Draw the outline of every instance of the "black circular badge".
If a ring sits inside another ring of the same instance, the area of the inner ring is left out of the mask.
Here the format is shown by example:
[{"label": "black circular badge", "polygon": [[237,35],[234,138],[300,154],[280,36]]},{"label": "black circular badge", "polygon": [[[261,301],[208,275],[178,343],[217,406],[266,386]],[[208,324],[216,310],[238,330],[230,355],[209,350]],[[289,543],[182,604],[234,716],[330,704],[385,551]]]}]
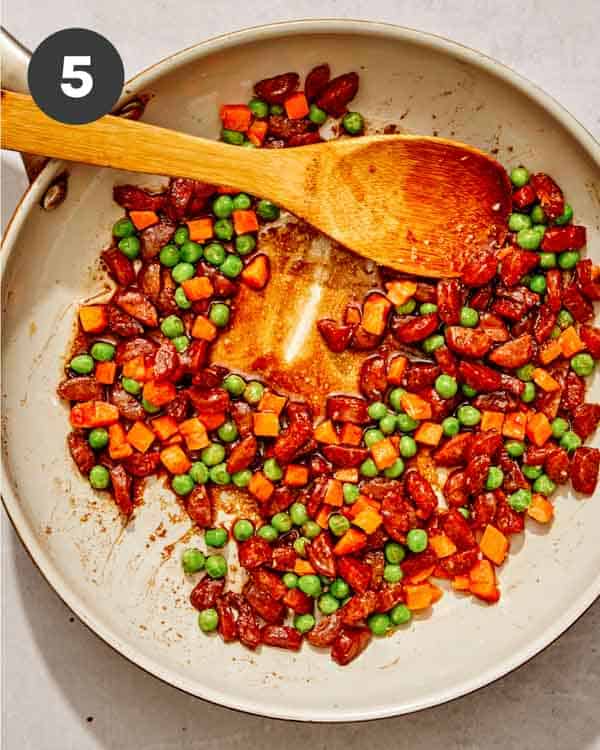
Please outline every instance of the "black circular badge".
[{"label": "black circular badge", "polygon": [[37,48],[33,54],[28,67],[28,81],[31,94],[36,103],[49,117],[67,124],[81,124],[91,122],[110,112],[122,91],[124,80],[124,68],[119,54],[113,45],[104,37],[96,32],[81,28],[71,28],[59,31],[46,38]]}]

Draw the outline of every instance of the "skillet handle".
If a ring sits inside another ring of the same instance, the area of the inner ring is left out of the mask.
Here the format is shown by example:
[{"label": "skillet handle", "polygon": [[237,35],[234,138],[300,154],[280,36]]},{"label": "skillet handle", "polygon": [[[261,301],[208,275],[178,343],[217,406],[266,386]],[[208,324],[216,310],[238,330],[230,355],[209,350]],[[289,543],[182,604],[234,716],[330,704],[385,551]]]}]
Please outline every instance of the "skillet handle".
[{"label": "skillet handle", "polygon": [[[31,53],[12,36],[4,27],[0,27],[0,56],[1,64],[0,68],[2,88],[22,93],[28,93],[27,69]],[[21,155],[28,177],[31,183],[49,160],[46,157],[22,153]]]}]

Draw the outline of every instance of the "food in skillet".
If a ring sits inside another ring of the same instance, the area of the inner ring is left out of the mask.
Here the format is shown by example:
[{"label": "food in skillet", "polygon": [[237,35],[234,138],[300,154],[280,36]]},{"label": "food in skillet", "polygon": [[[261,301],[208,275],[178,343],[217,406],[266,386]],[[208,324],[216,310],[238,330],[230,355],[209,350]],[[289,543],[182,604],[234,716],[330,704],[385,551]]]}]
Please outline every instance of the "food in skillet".
[{"label": "food in skillet", "polygon": [[[254,649],[261,643],[297,651],[305,637],[314,646],[329,647],[334,661],[347,665],[376,637],[410,621],[413,612],[426,609],[442,597],[441,578],[455,590],[493,604],[500,596],[496,570],[506,559],[512,535],[523,532],[526,518],[549,524],[555,512],[551,497],[569,482],[576,492],[593,495],[598,477],[600,450],[582,446],[600,422],[600,405],[585,402],[586,382],[600,356],[600,329],[593,326],[593,301],[600,299],[600,271],[580,255],[587,237],[553,178],[518,167],[512,170],[513,204],[505,246],[483,250],[466,268],[462,279],[430,281],[380,269],[381,285],[358,305],[348,303],[342,320],[321,319],[317,328],[332,353],[353,349],[364,353],[356,394],[329,394],[320,416],[305,402],[211,362],[211,345],[236,319],[235,299],[241,283],[260,294],[269,281],[269,258],[260,250],[259,231],[279,216],[277,205],[223,188],[175,178],[164,193],[154,195],[134,186],[115,187],[114,198],[127,212],[113,227],[114,243],[101,255],[117,287],[111,302],[80,307],[78,334],[59,396],[72,402],[69,447],[78,468],[96,489],[111,491],[124,517],[131,515],[145,477],[163,473],[204,538],[204,550],[188,548],[181,557],[185,574],[202,576],[190,595],[201,629]],[[358,135],[365,129],[362,116],[346,109],[358,90],[358,75],[351,73],[331,79],[327,64],[310,71],[301,92],[299,76],[291,72],[257,83],[251,103],[222,106],[222,140],[243,147],[292,147],[320,141],[320,127],[328,120],[339,134]],[[235,486],[253,500],[253,512],[218,526],[214,488]],[[248,578],[241,591],[228,589],[228,562],[222,552],[234,547]]]}]

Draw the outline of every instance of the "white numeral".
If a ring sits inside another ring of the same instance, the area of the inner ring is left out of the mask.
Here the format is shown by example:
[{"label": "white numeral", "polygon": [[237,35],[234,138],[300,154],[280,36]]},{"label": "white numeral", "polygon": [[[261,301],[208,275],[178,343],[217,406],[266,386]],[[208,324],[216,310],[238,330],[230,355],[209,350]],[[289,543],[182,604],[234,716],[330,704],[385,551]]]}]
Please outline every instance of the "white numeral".
[{"label": "white numeral", "polygon": [[64,94],[71,98],[82,98],[88,95],[92,91],[94,83],[92,75],[87,71],[81,70],[77,70],[76,66],[91,66],[91,56],[80,56],[68,55],[64,57],[63,64],[62,78],[78,81],[79,85],[75,86],[71,83],[61,82],[61,88]]}]

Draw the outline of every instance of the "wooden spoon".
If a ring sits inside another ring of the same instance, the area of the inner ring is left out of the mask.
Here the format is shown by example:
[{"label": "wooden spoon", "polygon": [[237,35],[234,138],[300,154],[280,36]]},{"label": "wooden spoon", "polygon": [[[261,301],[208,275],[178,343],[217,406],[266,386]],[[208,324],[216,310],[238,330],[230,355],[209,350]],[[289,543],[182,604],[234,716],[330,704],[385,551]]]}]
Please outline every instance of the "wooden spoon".
[{"label": "wooden spoon", "polygon": [[415,274],[436,277],[458,275],[471,253],[504,239],[511,192],[507,174],[498,162],[476,148],[441,138],[401,135],[375,136],[343,139],[292,149],[245,149],[109,115],[87,125],[64,125],[46,116],[28,96],[2,90],[2,148],[137,172],[188,177],[219,185],[227,185],[278,203],[351,250],[382,265]]}]

